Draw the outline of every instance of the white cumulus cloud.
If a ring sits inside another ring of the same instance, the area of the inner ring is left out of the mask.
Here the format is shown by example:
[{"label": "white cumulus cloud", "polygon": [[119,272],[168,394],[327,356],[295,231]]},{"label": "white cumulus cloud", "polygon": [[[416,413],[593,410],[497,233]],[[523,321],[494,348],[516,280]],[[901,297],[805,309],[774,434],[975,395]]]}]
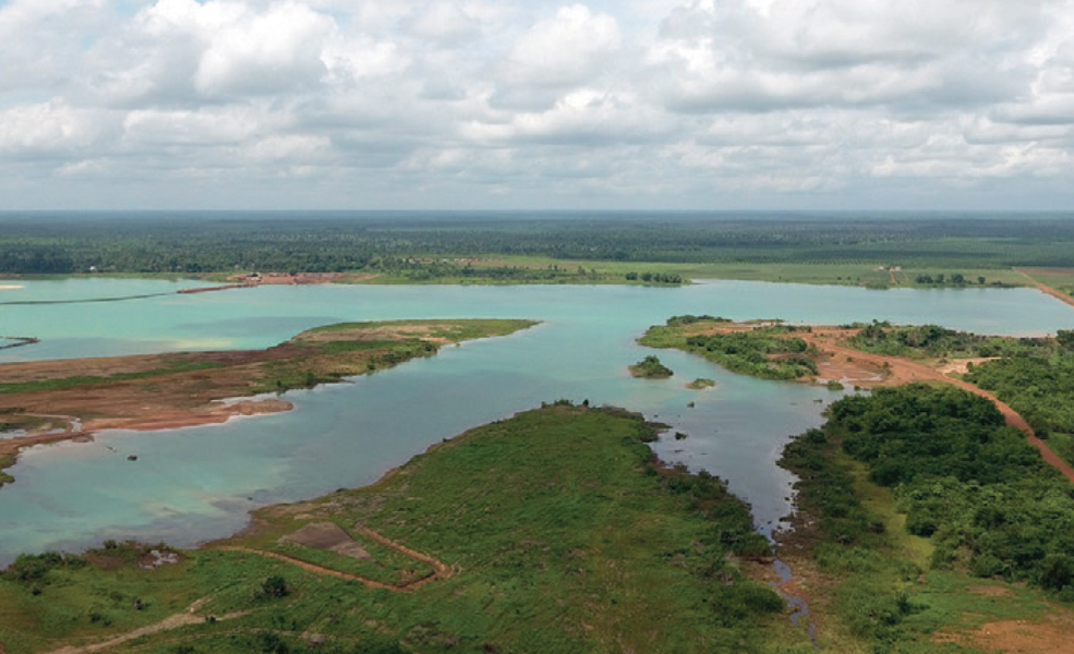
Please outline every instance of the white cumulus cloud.
[{"label": "white cumulus cloud", "polygon": [[46,206],[56,198],[78,197],[81,206],[117,206],[129,200],[144,206],[459,206],[873,206],[994,206],[997,198],[1029,198],[1041,207],[1066,207],[1074,196],[1074,0],[530,0],[11,0],[0,7],[0,186],[8,206]]}]

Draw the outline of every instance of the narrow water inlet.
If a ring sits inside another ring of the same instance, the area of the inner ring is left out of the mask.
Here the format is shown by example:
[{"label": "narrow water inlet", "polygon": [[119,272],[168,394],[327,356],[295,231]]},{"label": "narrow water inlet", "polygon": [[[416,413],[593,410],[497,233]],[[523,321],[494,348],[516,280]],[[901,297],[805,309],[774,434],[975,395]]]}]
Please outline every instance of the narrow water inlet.
[{"label": "narrow water inlet", "polygon": [[776,557],[772,564],[772,569],[778,579],[770,583],[776,591],[790,606],[793,610],[789,618],[792,625],[796,627],[800,626],[803,622],[807,622],[807,632],[813,646],[817,648],[816,625],[811,618],[807,602],[802,598],[786,592],[783,588],[794,579],[793,571],[787,564]]}]

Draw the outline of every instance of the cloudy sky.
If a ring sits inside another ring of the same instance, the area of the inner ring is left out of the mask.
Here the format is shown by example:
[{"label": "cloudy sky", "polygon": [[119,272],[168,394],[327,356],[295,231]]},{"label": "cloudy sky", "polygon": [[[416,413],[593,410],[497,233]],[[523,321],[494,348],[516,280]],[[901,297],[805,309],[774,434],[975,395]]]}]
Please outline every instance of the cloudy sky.
[{"label": "cloudy sky", "polygon": [[0,208],[733,208],[1074,209],[1074,0],[595,0],[573,4],[544,0],[9,0],[0,3]]}]

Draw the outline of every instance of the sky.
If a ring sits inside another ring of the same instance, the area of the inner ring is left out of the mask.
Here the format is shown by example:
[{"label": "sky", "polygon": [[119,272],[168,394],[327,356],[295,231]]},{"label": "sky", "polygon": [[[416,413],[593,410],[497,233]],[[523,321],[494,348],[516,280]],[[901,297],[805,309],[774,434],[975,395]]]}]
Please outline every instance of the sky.
[{"label": "sky", "polygon": [[537,0],[9,0],[0,3],[0,209],[877,209],[1060,210],[1074,208],[1074,0],[594,0],[583,4]]}]

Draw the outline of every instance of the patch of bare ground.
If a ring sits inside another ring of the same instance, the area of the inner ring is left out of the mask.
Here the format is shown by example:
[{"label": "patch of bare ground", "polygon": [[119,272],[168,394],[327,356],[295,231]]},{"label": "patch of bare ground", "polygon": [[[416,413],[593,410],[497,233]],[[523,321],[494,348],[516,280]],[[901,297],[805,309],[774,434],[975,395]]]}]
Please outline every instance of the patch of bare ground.
[{"label": "patch of bare ground", "polygon": [[[312,573],[358,582],[370,587],[395,592],[412,592],[438,579],[445,579],[454,576],[453,568],[433,557],[409,548],[359,524],[356,529],[362,536],[407,557],[430,567],[432,571],[422,576],[413,571],[402,571],[400,583],[392,584],[312,563],[285,554],[241,546],[223,545],[214,548],[219,550],[241,552],[270,558],[290,564]],[[330,537],[326,529],[321,533],[325,540]]]},{"label": "patch of bare ground", "polygon": [[336,524],[331,522],[313,522],[305,525],[295,532],[284,536],[278,540],[282,543],[293,543],[333,552],[345,556],[377,563],[376,559],[344,530]]},{"label": "patch of bare ground", "polygon": [[981,357],[979,358],[973,358],[952,360],[944,363],[938,363],[934,364],[937,371],[946,376],[957,375],[964,375],[968,373],[968,368],[971,364],[975,366],[988,361],[998,360],[1001,357]]},{"label": "patch of bare ground", "polygon": [[356,278],[367,278],[376,276],[369,274],[360,274],[299,272],[295,273],[277,272],[269,272],[265,273],[255,272],[254,273],[233,275],[226,279],[231,282],[238,282],[248,286],[269,285],[295,285],[326,284],[340,282],[345,280],[350,281]]},{"label": "patch of bare ground", "polygon": [[1068,654],[1074,650],[1074,619],[1068,610],[1049,615],[1044,622],[1031,622],[1023,620],[1009,620],[986,623],[972,631],[961,633],[939,632],[932,639],[939,643],[953,643],[972,646],[986,651],[1007,654]]}]

